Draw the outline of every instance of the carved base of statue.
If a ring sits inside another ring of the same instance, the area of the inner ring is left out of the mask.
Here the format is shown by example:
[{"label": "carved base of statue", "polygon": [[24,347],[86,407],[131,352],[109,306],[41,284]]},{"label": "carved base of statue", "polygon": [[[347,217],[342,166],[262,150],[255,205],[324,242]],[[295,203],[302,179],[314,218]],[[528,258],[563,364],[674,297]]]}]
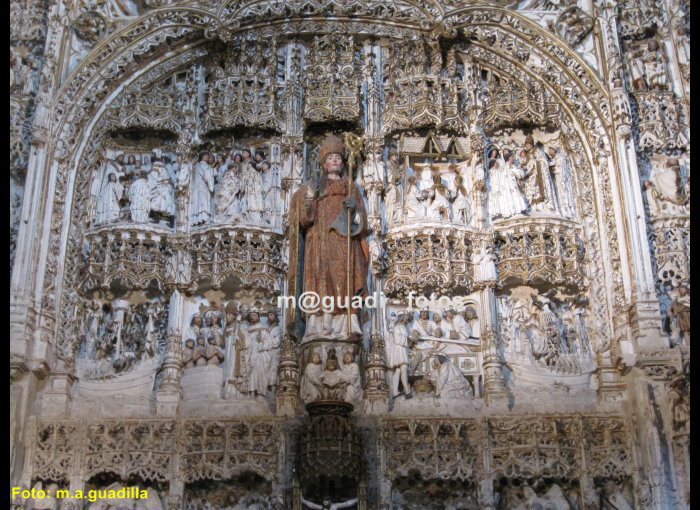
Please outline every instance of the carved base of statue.
[{"label": "carved base of statue", "polygon": [[220,366],[207,365],[190,368],[182,372],[181,385],[183,393],[183,400],[212,399],[217,399],[221,398],[223,378],[223,370]]},{"label": "carved base of statue", "polygon": [[[308,314],[306,320],[306,330],[302,342],[322,338],[338,340],[343,340],[347,338],[347,314],[340,314],[324,313],[322,314]],[[357,314],[351,314],[351,336],[362,336],[362,331]]]}]

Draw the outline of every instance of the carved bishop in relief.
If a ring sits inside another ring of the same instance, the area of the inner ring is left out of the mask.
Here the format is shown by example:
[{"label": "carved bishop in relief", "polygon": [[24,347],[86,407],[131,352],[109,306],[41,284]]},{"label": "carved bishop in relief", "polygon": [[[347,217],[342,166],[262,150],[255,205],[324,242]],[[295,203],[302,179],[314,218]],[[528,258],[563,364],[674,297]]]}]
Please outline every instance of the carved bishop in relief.
[{"label": "carved bishop in relief", "polygon": [[[311,315],[307,317],[307,330],[317,331],[324,336],[340,338],[346,335],[347,310],[341,306],[348,296],[363,296],[367,293],[366,285],[368,269],[367,216],[360,191],[354,184],[348,195],[348,180],[343,175],[344,166],[342,156],[345,144],[338,138],[329,134],[320,148],[319,160],[322,167],[321,176],[302,186],[293,194],[290,215],[290,291],[315,292],[319,297],[332,296],[334,301],[333,311],[324,313],[322,317]],[[347,235],[351,235],[350,252],[350,290],[347,289]],[[352,313],[352,333],[361,333],[357,313]],[[351,232],[347,232],[347,212],[352,216]],[[303,263],[298,265],[299,259],[303,255]],[[310,324],[320,319],[322,324]]]}]

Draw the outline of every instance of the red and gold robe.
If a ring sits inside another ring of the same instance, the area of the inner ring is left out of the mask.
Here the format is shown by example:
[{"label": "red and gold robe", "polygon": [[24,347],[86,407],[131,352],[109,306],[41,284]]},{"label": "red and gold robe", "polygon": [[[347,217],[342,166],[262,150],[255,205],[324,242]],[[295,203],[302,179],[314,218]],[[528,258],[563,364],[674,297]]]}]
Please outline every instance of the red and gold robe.
[{"label": "red and gold robe", "polygon": [[[334,314],[348,313],[338,303],[344,304],[347,295],[347,238],[332,227],[343,210],[343,202],[347,197],[347,180],[324,180],[326,185],[321,190],[317,199],[310,200],[306,198],[308,183],[300,187],[292,197],[289,219],[290,234],[289,291],[292,295],[301,284],[301,292],[314,292],[321,296],[334,296]],[[351,245],[351,296],[367,296],[368,254],[368,246],[365,239],[367,232],[367,217],[361,192],[353,183],[352,196],[356,204],[356,214],[361,217],[362,228],[358,231],[353,230]],[[303,278],[297,275],[298,240],[304,236],[304,255]],[[354,314],[360,311],[356,309],[352,309]]]}]

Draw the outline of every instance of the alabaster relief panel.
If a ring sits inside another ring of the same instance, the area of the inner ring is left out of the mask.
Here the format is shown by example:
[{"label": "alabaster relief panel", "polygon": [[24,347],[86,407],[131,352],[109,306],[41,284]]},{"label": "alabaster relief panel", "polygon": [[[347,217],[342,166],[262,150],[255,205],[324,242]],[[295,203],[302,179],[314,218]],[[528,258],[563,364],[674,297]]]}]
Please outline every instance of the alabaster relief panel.
[{"label": "alabaster relief panel", "polygon": [[471,401],[482,394],[481,368],[481,335],[478,300],[466,297],[457,307],[451,305],[435,308],[426,307],[418,310],[392,305],[386,307],[386,317],[384,334],[387,366],[392,372],[390,388],[392,397],[416,395],[420,401],[425,397],[440,400]]},{"label": "alabaster relief panel", "polygon": [[154,372],[161,360],[166,339],[165,335],[168,318],[168,301],[160,297],[150,298],[139,292],[131,292],[117,298],[104,297],[81,301],[80,313],[76,318],[80,323],[80,347],[77,355],[76,366],[77,375],[81,381],[105,381],[132,372]]},{"label": "alabaster relief panel", "polygon": [[551,392],[561,391],[565,393],[592,391],[594,382],[593,373],[597,369],[588,331],[588,300],[582,295],[558,295],[553,289],[544,294],[531,287],[518,287],[498,296],[499,323],[507,378],[513,390],[532,392],[544,391],[550,398]]},{"label": "alabaster relief panel", "polygon": [[268,399],[273,399],[278,382],[277,377],[282,337],[282,330],[279,322],[280,312],[272,303],[255,300],[246,295],[233,299],[227,299],[220,293],[213,292],[207,297],[187,299],[183,307],[183,315],[177,319],[182,333],[181,361],[183,398],[194,402],[207,399],[249,401],[265,405]]}]

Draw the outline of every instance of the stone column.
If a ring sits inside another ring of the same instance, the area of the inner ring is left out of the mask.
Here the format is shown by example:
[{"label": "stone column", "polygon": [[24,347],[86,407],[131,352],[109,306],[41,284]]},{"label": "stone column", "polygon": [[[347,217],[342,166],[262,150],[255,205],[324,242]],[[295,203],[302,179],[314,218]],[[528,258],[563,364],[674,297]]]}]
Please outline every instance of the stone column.
[{"label": "stone column", "polygon": [[[498,327],[497,305],[494,290],[498,281],[492,278],[495,276],[495,261],[481,260],[479,266],[473,265],[476,273],[475,284],[480,293],[480,305],[481,347],[483,359],[483,371],[484,379],[483,398],[487,405],[505,409],[507,405],[507,391],[503,377],[501,357],[499,352],[500,338]],[[478,246],[489,245],[490,239],[483,238],[474,243]]]},{"label": "stone column", "polygon": [[180,400],[182,395],[180,383],[181,371],[181,354],[182,342],[181,321],[184,298],[178,290],[173,290],[170,299],[167,343],[162,366],[162,378],[156,393],[156,415],[161,416],[176,416]]},{"label": "stone column", "polygon": [[279,416],[295,416],[299,401],[299,386],[300,380],[298,360],[298,355],[294,338],[290,334],[285,334],[280,347],[280,359],[278,369],[278,384],[276,394],[276,414]]},{"label": "stone column", "polygon": [[628,98],[622,86],[624,73],[617,31],[617,8],[613,3],[603,7],[599,20],[603,29],[603,49],[608,67],[608,85],[611,91],[614,129],[612,143],[612,159],[608,160],[618,227],[618,238],[620,243],[621,265],[625,282],[625,293],[628,300],[627,321],[630,327],[627,334],[633,342],[635,355],[668,347],[668,339],[661,329],[661,317],[654,282],[655,278],[651,263],[651,255],[642,196],[642,190],[634,145],[631,136],[631,118]]},{"label": "stone column", "polygon": [[365,411],[368,414],[385,414],[388,410],[388,405],[389,391],[387,381],[387,374],[386,355],[384,339],[382,334],[375,333],[371,335],[371,344],[366,366],[366,383],[364,391]]}]

